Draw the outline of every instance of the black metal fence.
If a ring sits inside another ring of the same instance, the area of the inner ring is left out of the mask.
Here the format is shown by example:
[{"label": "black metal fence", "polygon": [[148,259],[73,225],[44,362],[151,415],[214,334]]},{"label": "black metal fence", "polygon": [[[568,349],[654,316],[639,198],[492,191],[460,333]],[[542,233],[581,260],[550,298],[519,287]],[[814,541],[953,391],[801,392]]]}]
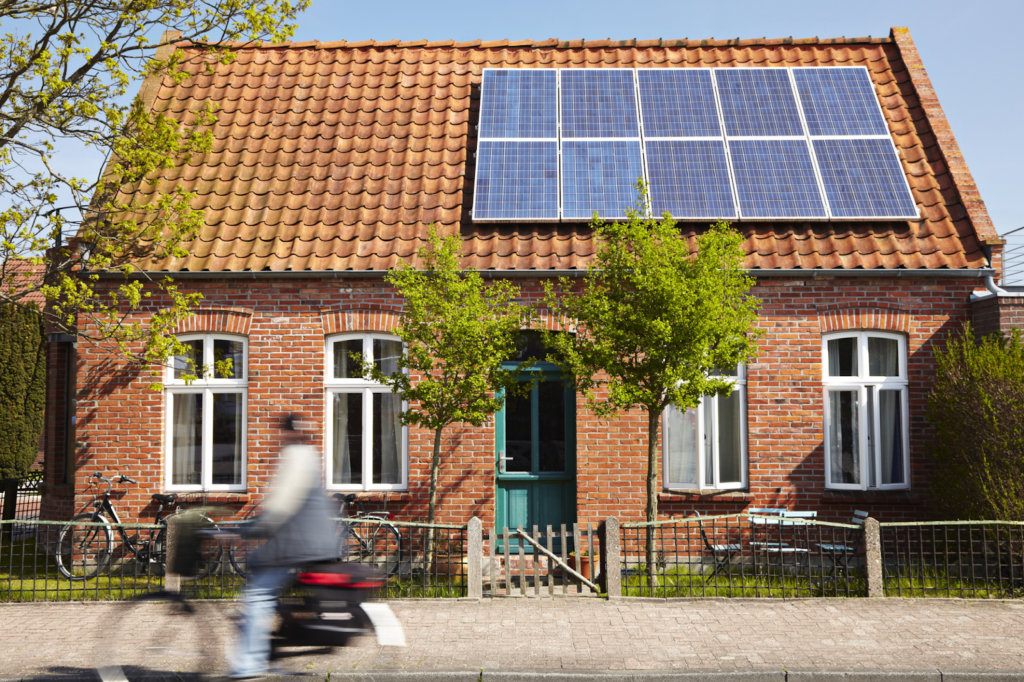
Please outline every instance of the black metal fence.
[{"label": "black metal fence", "polygon": [[654,523],[623,524],[621,529],[622,595],[650,597],[842,597],[866,596],[866,578],[861,526],[806,520],[742,514],[699,518],[694,517]]},{"label": "black metal fence", "polygon": [[[0,520],[9,521],[30,521],[39,519],[41,508],[40,487],[43,481],[42,471],[31,471],[26,477],[7,479],[0,481],[0,496],[2,512]],[[35,526],[31,524],[13,523],[3,526],[5,538],[9,536],[19,538],[26,534],[34,531]]]},{"label": "black metal fence", "polygon": [[954,522],[879,523],[885,596],[921,597],[1024,598],[1024,523],[988,521],[958,521]]}]

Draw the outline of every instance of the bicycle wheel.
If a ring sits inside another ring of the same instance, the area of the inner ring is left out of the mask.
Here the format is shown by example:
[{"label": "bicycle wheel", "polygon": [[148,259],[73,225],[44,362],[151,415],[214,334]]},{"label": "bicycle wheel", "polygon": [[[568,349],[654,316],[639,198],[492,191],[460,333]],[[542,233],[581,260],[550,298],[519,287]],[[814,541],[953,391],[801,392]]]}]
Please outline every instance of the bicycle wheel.
[{"label": "bicycle wheel", "polygon": [[243,578],[247,578],[247,555],[248,557],[247,545],[242,545],[239,552],[234,546],[228,546],[226,550],[230,565],[235,573]]},{"label": "bicycle wheel", "polygon": [[97,513],[84,513],[75,516],[69,523],[62,527],[58,536],[55,558],[58,570],[67,579],[77,581],[83,581],[94,577],[106,566],[112,552],[113,536],[109,526],[82,526],[76,525],[84,522],[109,523],[103,516]]},{"label": "bicycle wheel", "polygon": [[401,559],[401,537],[395,526],[380,524],[372,532],[366,543],[367,550],[371,557],[372,564],[389,576],[397,575]]},{"label": "bicycle wheel", "polygon": [[[198,550],[199,554],[195,566],[195,575],[182,577],[188,580],[199,580],[210,576],[219,568],[222,554],[222,545],[206,538],[201,544]],[[166,570],[166,541],[167,527],[166,520],[161,520],[161,528],[155,537],[151,546],[151,559]],[[204,517],[198,521],[199,528],[212,530],[216,529],[216,523],[211,519]]]}]

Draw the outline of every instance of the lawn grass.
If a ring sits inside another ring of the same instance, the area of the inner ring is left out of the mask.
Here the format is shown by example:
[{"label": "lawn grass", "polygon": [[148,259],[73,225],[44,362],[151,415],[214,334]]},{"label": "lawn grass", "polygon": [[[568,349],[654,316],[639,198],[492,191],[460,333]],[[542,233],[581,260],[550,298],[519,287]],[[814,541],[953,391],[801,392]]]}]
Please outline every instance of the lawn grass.
[{"label": "lawn grass", "polygon": [[622,579],[622,595],[631,597],[690,598],[725,597],[734,598],[799,598],[822,597],[861,597],[866,595],[866,581],[858,576],[796,575],[768,575],[764,572],[754,573],[754,566],[734,566],[729,572],[710,576],[711,566],[703,566],[696,571],[685,565],[677,565],[656,571],[657,585],[652,588],[645,566],[628,566]]}]

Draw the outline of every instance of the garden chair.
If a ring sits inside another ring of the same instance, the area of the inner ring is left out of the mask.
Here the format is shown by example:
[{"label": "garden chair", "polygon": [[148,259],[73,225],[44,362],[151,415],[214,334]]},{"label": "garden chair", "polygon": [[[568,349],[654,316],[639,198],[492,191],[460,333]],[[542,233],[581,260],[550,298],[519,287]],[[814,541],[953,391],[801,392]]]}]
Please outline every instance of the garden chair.
[{"label": "garden chair", "polygon": [[[780,565],[784,568],[786,556],[792,556],[795,569],[799,574],[802,558],[804,563],[809,569],[809,561],[810,549],[806,547],[793,547],[784,542],[778,542],[773,546],[765,547],[764,551],[770,556],[779,556]],[[777,523],[780,527],[794,530],[803,524],[784,520],[788,518],[795,519],[816,519],[817,511],[795,511],[783,510],[780,515],[780,519]]]},{"label": "garden chair", "polygon": [[695,511],[695,516],[697,517],[700,534],[704,545],[707,550],[711,555],[715,563],[714,569],[709,576],[705,576],[705,583],[722,571],[728,571],[732,558],[737,555],[742,551],[742,544],[712,544],[707,536],[702,522],[700,513]]},{"label": "garden chair", "polygon": [[844,573],[848,573],[848,560],[858,551],[864,531],[864,523],[869,513],[865,511],[855,510],[854,517],[850,520],[850,524],[858,527],[847,530],[842,544],[820,543],[816,545],[821,553],[828,556],[832,561],[832,569],[828,575],[833,576],[840,567]]}]

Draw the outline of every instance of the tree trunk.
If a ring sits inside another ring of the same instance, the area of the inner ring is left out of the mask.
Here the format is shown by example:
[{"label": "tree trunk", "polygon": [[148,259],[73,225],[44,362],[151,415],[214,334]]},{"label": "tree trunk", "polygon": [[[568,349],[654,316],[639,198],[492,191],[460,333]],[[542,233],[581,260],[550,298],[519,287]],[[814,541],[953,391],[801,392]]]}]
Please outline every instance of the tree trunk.
[{"label": "tree trunk", "polygon": [[434,526],[437,496],[437,483],[440,461],[440,456],[443,426],[435,429],[433,450],[431,466],[428,512],[428,517],[427,521],[429,525],[427,536],[427,543],[425,560],[427,569],[432,565],[435,545],[435,530]]},{"label": "tree trunk", "polygon": [[[653,524],[657,519],[658,441],[658,434],[660,418],[660,412],[649,410],[648,415],[648,469],[646,483],[647,491],[646,521]],[[646,528],[646,562],[648,570],[648,574],[653,596],[653,588],[657,587],[658,581],[655,572],[655,543],[656,527],[649,524]]]}]

